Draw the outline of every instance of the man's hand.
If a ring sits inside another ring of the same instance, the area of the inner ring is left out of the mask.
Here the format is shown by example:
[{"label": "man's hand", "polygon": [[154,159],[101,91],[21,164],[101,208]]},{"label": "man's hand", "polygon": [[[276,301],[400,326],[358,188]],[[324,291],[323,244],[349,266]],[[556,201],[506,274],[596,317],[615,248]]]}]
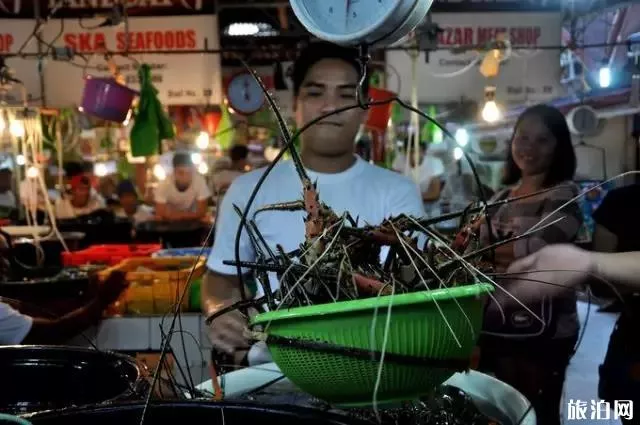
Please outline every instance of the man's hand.
[{"label": "man's hand", "polygon": [[[245,335],[245,332],[248,328],[248,318],[238,310],[233,310],[214,319],[209,326],[209,337],[213,347],[220,352],[230,355],[234,355],[241,351],[245,351],[249,349],[251,344],[249,340]],[[256,311],[250,311],[252,316]]]},{"label": "man's hand", "polygon": [[[119,299],[122,294],[128,287],[128,283],[126,280],[126,274],[121,271],[113,271],[105,281],[97,283],[98,287],[96,299],[99,305],[103,308],[107,307]],[[95,279],[97,278],[93,277],[91,278]]]},{"label": "man's hand", "polygon": [[595,272],[595,266],[591,253],[567,244],[547,246],[535,253],[512,263],[506,271],[515,282],[509,289],[510,293],[516,297],[521,298],[538,299],[544,296],[551,296],[563,294],[567,289],[571,290],[585,281],[589,278],[589,274]]}]

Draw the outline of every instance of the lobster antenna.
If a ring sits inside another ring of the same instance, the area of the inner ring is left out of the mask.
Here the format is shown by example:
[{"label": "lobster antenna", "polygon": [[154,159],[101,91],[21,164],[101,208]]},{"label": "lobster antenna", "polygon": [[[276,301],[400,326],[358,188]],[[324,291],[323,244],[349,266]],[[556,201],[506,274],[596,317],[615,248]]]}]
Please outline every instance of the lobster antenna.
[{"label": "lobster antenna", "polygon": [[[295,169],[305,188],[313,186],[307,174],[299,154],[294,145],[291,134],[283,117],[277,105],[271,96],[265,95],[266,99],[274,113],[278,122],[278,125],[285,140],[285,149],[289,149]],[[268,90],[257,73],[245,63],[243,62],[244,65],[254,78],[259,85],[263,93],[267,94]],[[299,133],[296,133],[296,137],[299,137]]]}]

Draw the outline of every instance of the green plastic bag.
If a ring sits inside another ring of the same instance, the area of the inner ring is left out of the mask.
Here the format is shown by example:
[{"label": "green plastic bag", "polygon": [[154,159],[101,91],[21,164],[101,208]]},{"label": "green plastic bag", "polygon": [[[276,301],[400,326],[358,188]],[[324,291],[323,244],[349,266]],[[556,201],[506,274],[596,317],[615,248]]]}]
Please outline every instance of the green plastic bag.
[{"label": "green plastic bag", "polygon": [[175,135],[174,127],[164,110],[157,96],[158,91],[153,85],[151,81],[151,69],[149,65],[144,64],[139,67],[138,73],[140,84],[140,97],[137,109],[134,116],[134,124],[130,134],[131,150],[131,155],[135,157],[146,157],[155,155],[159,153],[162,140],[173,138]]}]

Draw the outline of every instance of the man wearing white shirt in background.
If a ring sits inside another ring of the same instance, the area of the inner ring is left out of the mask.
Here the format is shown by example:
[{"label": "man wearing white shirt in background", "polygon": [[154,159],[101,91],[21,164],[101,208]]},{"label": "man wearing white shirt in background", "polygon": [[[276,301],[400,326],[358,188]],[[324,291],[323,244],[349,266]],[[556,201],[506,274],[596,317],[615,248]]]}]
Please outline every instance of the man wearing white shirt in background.
[{"label": "man wearing white shirt in background", "polygon": [[178,152],[173,155],[173,173],[166,178],[158,187],[155,192],[155,211],[157,219],[163,221],[197,221],[206,219],[208,203],[211,195],[205,179],[197,173],[190,154],[182,152]]},{"label": "man wearing white shirt in background", "polygon": [[[420,161],[418,166],[416,166],[415,153],[414,149],[410,150],[408,161],[405,153],[399,153],[394,159],[392,166],[393,170],[403,174],[418,185],[425,207],[426,215],[432,215],[436,206],[436,202],[440,199],[442,188],[442,179],[445,174],[445,169],[443,161],[439,158],[429,153],[427,143],[420,143],[419,148],[418,157]],[[410,142],[405,142],[405,152],[407,148]]]},{"label": "man wearing white shirt in background", "polygon": [[[414,184],[404,176],[368,163],[354,154],[356,133],[368,113],[358,107],[326,118],[308,129],[301,135],[301,157],[310,179],[317,183],[318,197],[339,215],[347,211],[354,217],[359,216],[360,223],[380,224],[384,219],[404,213],[413,216],[424,216],[424,211],[420,194]],[[296,123],[299,128],[320,115],[357,102],[355,92],[361,74],[357,51],[318,41],[305,49],[294,64],[293,78]],[[222,261],[234,259],[235,236],[240,220],[232,205],[244,208],[252,191],[265,170],[259,169],[238,177],[231,185],[223,200],[219,213],[214,244],[207,264],[208,270],[202,285],[202,309],[207,316],[240,300],[240,285],[235,266],[224,265]],[[271,249],[276,250],[276,245],[281,245],[288,252],[299,248],[305,237],[304,220],[306,215],[304,211],[272,211],[256,216],[256,224]],[[249,214],[264,205],[301,199],[302,185],[291,161],[282,161],[275,166],[258,192]],[[237,310],[219,317],[211,323],[210,336],[214,349],[233,357],[236,363],[241,363],[247,352],[249,342],[242,333],[248,320]],[[240,258],[244,261],[255,261],[256,255],[245,230],[240,241]],[[270,278],[271,288],[275,290],[280,286],[274,275]]]}]

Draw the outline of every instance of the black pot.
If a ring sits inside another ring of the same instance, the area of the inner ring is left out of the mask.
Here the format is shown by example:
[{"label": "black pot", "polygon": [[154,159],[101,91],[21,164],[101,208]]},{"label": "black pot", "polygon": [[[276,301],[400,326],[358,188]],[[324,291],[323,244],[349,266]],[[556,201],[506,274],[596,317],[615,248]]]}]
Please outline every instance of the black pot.
[{"label": "black pot", "polygon": [[192,222],[166,222],[147,221],[138,224],[135,229],[136,235],[136,240],[141,243],[162,243],[164,249],[177,248],[184,248],[197,246],[201,246],[210,229],[210,225],[196,221]]},{"label": "black pot", "polygon": [[[41,317],[59,317],[77,308],[84,306],[92,298],[93,289],[87,272],[74,268],[63,269],[45,267],[36,269],[30,274],[19,280],[0,281],[0,296],[23,303],[29,312]],[[24,313],[23,308],[18,309]]]},{"label": "black pot", "polygon": [[[145,417],[144,424],[153,425],[182,423],[216,425],[221,424],[232,425],[266,423],[271,423],[281,425],[362,425],[366,423],[341,415],[324,412],[319,410],[292,406],[279,406],[261,405],[253,403],[187,401],[185,402],[170,402],[154,403],[150,405]],[[62,411],[43,412],[25,417],[34,425],[140,425],[144,403],[139,403],[88,407],[77,409],[66,409]]]},{"label": "black pot", "polygon": [[0,374],[3,383],[0,387],[0,411],[14,414],[92,404],[109,401],[135,398],[145,384],[141,369],[134,359],[123,355],[90,349],[70,347],[36,346],[0,346]]}]

